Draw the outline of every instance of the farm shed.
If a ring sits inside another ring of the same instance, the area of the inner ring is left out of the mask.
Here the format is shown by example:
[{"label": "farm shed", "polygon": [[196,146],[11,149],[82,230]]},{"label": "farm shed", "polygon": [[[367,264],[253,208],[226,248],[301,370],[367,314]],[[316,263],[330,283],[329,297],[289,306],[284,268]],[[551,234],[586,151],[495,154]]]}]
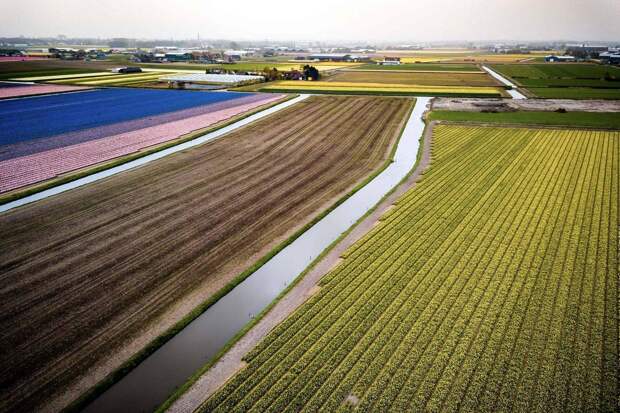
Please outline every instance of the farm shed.
[{"label": "farm shed", "polygon": [[253,53],[249,52],[251,51],[241,50],[226,50],[223,54],[224,56],[230,60],[234,61],[238,61],[247,56]]},{"label": "farm shed", "polygon": [[584,52],[589,54],[594,53],[601,53],[605,52],[609,50],[609,46],[605,45],[600,45],[578,44],[568,44],[566,48],[567,53]]}]

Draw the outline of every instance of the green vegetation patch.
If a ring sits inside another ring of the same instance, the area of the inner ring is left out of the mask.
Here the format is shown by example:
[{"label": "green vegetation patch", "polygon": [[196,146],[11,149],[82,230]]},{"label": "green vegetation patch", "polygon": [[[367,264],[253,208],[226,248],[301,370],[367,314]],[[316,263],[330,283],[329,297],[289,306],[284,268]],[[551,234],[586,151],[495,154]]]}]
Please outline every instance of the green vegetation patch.
[{"label": "green vegetation patch", "polygon": [[563,78],[582,79],[600,79],[608,75],[620,78],[620,68],[612,66],[593,64],[552,63],[547,63],[543,64],[500,64],[492,65],[493,69],[501,73],[514,79],[526,78],[531,79],[559,79]]},{"label": "green vegetation patch", "polygon": [[538,97],[545,98],[587,99],[620,99],[620,68],[606,65],[591,64],[548,63],[544,64],[508,64],[492,65],[493,69],[508,77],[512,78],[518,85],[525,87],[533,94]]},{"label": "green vegetation patch", "polygon": [[[538,97],[551,98],[584,99],[617,99],[618,93],[614,91],[600,91],[591,89],[620,89],[620,68],[609,66],[593,64],[548,63],[527,65],[521,64],[513,64],[493,65],[493,69],[511,78],[520,86],[525,87]],[[563,91],[562,88],[570,88],[574,90]],[[540,90],[546,88],[551,90]]]},{"label": "green vegetation patch", "polygon": [[586,127],[610,129],[620,129],[620,113],[604,113],[582,112],[559,113],[557,112],[531,112],[527,111],[519,112],[482,113],[476,112],[434,111],[429,114],[429,120],[436,120],[462,122],[497,123],[512,124],[550,125],[561,125],[577,127]]},{"label": "green vegetation patch", "polygon": [[615,88],[611,89],[590,88],[584,87],[556,88],[547,87],[545,88],[528,88],[529,91],[539,98],[558,99],[620,99],[620,89]]}]

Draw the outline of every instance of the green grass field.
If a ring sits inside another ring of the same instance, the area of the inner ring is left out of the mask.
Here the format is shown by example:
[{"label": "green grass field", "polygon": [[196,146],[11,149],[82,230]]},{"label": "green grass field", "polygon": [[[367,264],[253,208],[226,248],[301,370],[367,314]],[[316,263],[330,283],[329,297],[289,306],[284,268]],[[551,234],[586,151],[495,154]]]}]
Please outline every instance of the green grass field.
[{"label": "green grass field", "polygon": [[506,64],[492,65],[493,69],[508,77],[512,78],[518,85],[526,88],[537,97],[544,98],[589,99],[620,99],[620,68],[605,65],[589,64],[545,63],[547,64]]},{"label": "green grass field", "polygon": [[500,64],[492,65],[493,69],[501,73],[514,79],[524,78],[535,79],[557,79],[561,78],[584,79],[601,79],[607,74],[620,77],[620,68],[611,66],[592,64],[552,63],[547,63],[543,64]]},{"label": "green grass field", "polygon": [[539,98],[558,99],[620,99],[620,89],[615,88],[611,89],[589,88],[585,87],[553,88],[548,87],[546,88],[528,88],[529,91]]},{"label": "green grass field", "polygon": [[464,122],[498,123],[511,124],[521,124],[544,125],[549,126],[560,125],[576,127],[587,127],[611,129],[620,129],[620,113],[610,113],[576,112],[565,113],[547,112],[511,112],[489,113],[448,111],[432,111],[429,116],[429,120],[438,120]]},{"label": "green grass field", "polygon": [[348,411],[352,410],[380,412],[395,411],[547,412],[616,411],[619,395],[618,256],[620,132],[450,126],[438,126],[434,134],[432,165],[418,186],[403,196],[382,222],[344,254],[344,260],[321,281],[321,289],[245,357],[248,365],[203,405],[201,411]]},{"label": "green grass field", "polygon": [[603,79],[585,79],[563,78],[555,78],[553,79],[519,79],[519,84],[527,88],[548,87],[552,88],[573,87],[604,88],[620,88],[620,77],[618,81],[610,81]]},{"label": "green grass field", "polygon": [[356,68],[356,69],[367,70],[378,70],[391,71],[396,70],[419,71],[445,71],[452,72],[450,71],[467,72],[479,72],[481,71],[477,65],[473,64],[443,64],[421,63],[413,63],[411,64],[404,64],[393,66],[385,66],[374,64],[366,64]]}]

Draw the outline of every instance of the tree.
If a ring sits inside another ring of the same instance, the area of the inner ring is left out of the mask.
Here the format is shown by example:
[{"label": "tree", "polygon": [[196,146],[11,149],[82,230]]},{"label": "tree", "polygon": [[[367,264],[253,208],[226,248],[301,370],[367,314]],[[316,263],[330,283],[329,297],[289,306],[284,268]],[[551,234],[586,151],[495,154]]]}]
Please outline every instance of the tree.
[{"label": "tree", "polygon": [[317,68],[313,66],[307,65],[306,64],[303,68],[304,78],[306,80],[311,80],[315,81],[319,80],[320,76],[320,74]]},{"label": "tree", "polygon": [[280,78],[280,74],[276,67],[273,68],[265,67],[263,70],[263,75],[267,81],[272,81],[277,80]]}]

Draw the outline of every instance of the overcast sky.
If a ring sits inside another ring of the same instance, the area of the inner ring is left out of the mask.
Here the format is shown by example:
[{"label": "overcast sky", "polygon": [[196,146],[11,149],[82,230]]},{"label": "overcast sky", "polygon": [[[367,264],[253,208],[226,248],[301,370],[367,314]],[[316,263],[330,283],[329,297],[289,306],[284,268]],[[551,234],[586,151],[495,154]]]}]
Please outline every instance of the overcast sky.
[{"label": "overcast sky", "polygon": [[313,0],[309,1],[277,0],[258,1],[232,0],[0,0],[0,36],[52,36],[63,34],[72,37],[120,37],[173,39],[204,38],[218,38],[246,40],[310,40],[411,41],[495,40],[509,39],[522,40],[572,39],[577,40],[620,40],[620,0]]}]

